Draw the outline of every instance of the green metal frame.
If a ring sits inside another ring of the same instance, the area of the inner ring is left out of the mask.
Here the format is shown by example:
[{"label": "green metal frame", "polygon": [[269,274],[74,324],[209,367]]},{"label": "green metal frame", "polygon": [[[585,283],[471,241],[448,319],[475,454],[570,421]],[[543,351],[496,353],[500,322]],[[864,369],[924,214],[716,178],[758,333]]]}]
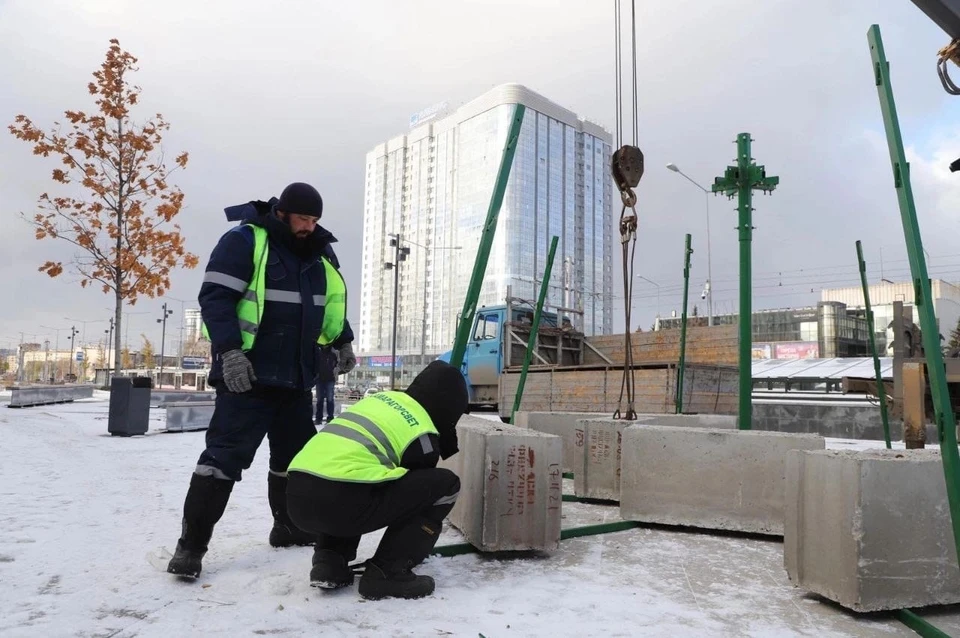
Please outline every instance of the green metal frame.
[{"label": "green metal frame", "polygon": [[688,299],[690,266],[690,258],[693,252],[691,245],[691,235],[686,233],[685,238],[684,261],[683,278],[684,276],[683,298],[679,360],[677,373],[676,394],[675,406],[677,415],[683,412],[683,388],[685,368],[685,357],[687,322]]},{"label": "green metal frame", "polygon": [[[559,239],[559,236],[553,236],[551,242],[542,282],[535,311],[527,346],[510,419],[510,424],[515,424],[515,414],[519,410],[523,394],[528,371],[536,346],[542,311],[549,285],[555,255]],[[510,321],[509,316],[505,320]]]},{"label": "green metal frame", "polygon": [[950,401],[945,372],[945,368],[932,301],[931,289],[909,175],[909,165],[906,160],[890,78],[889,66],[884,52],[879,25],[871,25],[867,35],[893,172],[893,180],[897,195],[915,294],[915,305],[918,310],[927,370],[933,402],[955,544],[960,559],[960,463],[956,435],[956,420]]},{"label": "green metal frame", "polygon": [[711,192],[724,194],[729,198],[738,196],[738,220],[740,263],[739,346],[739,396],[738,427],[742,430],[752,429],[752,238],[752,195],[754,189],[769,193],[779,184],[779,176],[766,177],[765,167],[754,164],[751,154],[751,138],[749,133],[742,133],[737,136],[737,166],[727,166],[723,177],[716,177]]},{"label": "green metal frame", "polygon": [[885,444],[887,449],[891,449],[891,439],[885,388],[883,383],[878,351],[876,345],[874,316],[872,311],[866,272],[866,266],[863,254],[861,240],[856,240],[856,248],[867,319],[869,336],[881,413]]},{"label": "green metal frame", "polygon": [[499,215],[510,174],[522,126],[526,106],[518,103],[508,131],[494,188],[483,229],[473,270],[461,314],[450,362],[454,366],[458,368],[462,366],[465,351],[476,310],[477,301],[481,290],[489,257],[496,231]]}]

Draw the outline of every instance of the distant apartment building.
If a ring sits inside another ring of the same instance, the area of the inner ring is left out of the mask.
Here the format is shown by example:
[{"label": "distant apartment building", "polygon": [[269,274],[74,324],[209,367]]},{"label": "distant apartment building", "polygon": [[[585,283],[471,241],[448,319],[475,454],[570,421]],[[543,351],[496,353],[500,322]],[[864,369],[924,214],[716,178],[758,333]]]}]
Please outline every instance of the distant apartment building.
[{"label": "distant apartment building", "polygon": [[362,273],[358,351],[377,358],[392,352],[394,273],[383,266],[395,260],[391,237],[397,234],[410,253],[399,266],[397,352],[409,369],[450,348],[472,271],[508,129],[517,103],[524,104],[526,112],[478,305],[503,305],[509,288],[515,297],[536,299],[552,235],[560,238],[548,292],[548,303],[582,310],[575,326],[590,334],[612,333],[613,195],[609,171],[612,137],[607,131],[519,84],[501,85],[455,110],[441,104],[412,117],[410,131],[375,147],[366,156]]}]

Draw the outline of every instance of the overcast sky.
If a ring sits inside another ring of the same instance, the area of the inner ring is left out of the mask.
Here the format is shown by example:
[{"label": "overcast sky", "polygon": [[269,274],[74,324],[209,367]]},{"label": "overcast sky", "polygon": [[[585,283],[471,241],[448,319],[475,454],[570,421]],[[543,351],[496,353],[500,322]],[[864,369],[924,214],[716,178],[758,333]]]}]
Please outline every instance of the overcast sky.
[{"label": "overcast sky", "polygon": [[[365,153],[378,143],[405,132],[410,114],[442,100],[458,106],[500,83],[519,82],[613,131],[614,119],[613,1],[535,0],[252,1],[0,0],[0,121],[5,127],[20,112],[47,128],[66,109],[93,109],[85,87],[113,37],[140,60],[136,81],[143,89],[142,119],[159,110],[173,126],[164,143],[168,154],[189,150],[190,164],[175,180],[187,197],[179,220],[201,267],[174,273],[171,295],[194,307],[205,262],[218,237],[227,230],[223,206],[274,196],[290,181],[307,181],[318,187],[326,201],[322,223],[339,237],[338,251],[349,286],[358,293]],[[870,24],[880,23],[892,74],[931,273],[953,281],[960,279],[957,212],[960,207],[960,174],[949,174],[947,164],[960,155],[960,99],[945,94],[935,74],[936,52],[949,38],[908,0],[799,0],[755,1],[647,0],[638,3],[640,138],[648,167],[640,187],[640,226],[635,271],[660,285],[660,313],[681,308],[683,233],[693,233],[694,253],[690,303],[697,302],[707,271],[703,193],[664,166],[672,161],[706,187],[734,159],[736,133],[747,131],[754,136],[754,156],[782,181],[774,195],[755,199],[754,308],[798,306],[817,302],[820,288],[858,284],[854,241],[863,240],[872,279],[879,280],[881,246],[886,279],[903,279],[909,272],[866,37]],[[0,138],[0,275],[0,348],[14,345],[21,337],[54,340],[54,331],[88,319],[87,340],[93,342],[111,314],[111,298],[95,290],[82,290],[70,276],[51,279],[36,270],[45,259],[70,259],[69,244],[37,240],[18,213],[33,211],[39,193],[52,189],[50,161],[32,156],[29,147],[4,131]],[[715,313],[737,310],[737,242],[735,202],[710,198]],[[130,312],[130,347],[138,347],[142,331],[159,343],[160,300],[142,299]],[[638,279],[633,322],[649,326],[657,312],[657,288]],[[623,329],[622,289],[615,275],[615,329]],[[358,324],[356,304],[349,317]]]}]

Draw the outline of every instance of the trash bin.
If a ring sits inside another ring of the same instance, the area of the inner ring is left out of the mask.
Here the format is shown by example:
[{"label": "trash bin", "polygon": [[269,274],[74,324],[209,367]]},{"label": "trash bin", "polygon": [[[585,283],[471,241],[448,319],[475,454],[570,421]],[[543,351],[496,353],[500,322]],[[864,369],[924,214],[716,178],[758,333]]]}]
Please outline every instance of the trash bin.
[{"label": "trash bin", "polygon": [[115,377],[111,379],[108,424],[108,432],[114,436],[130,436],[144,434],[148,431],[148,426],[152,381],[150,377]]}]

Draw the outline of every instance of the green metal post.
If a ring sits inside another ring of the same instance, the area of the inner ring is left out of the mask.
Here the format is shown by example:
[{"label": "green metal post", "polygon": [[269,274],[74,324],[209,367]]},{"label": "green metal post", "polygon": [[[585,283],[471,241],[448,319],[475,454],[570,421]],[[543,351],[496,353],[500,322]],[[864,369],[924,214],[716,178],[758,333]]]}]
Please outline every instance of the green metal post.
[{"label": "green metal post", "polygon": [[466,347],[475,314],[477,304],[496,231],[499,214],[510,174],[521,130],[525,109],[524,105],[517,103],[506,138],[494,188],[483,229],[474,266],[460,318],[450,362],[454,366],[458,368],[462,365]]},{"label": "green metal post", "polygon": [[683,301],[681,323],[681,331],[679,361],[677,374],[676,393],[676,414],[682,413],[683,407],[683,386],[685,367],[685,356],[688,298],[690,266],[690,257],[693,252],[691,245],[691,235],[686,233],[685,238],[684,261],[683,278],[684,276]]},{"label": "green metal post", "polygon": [[751,154],[751,138],[749,133],[740,133],[737,138],[738,157],[736,166],[728,166],[723,177],[716,177],[711,192],[722,193],[732,198],[735,194],[738,198],[738,224],[740,249],[739,360],[739,396],[738,427],[742,430],[752,430],[752,263],[752,193],[754,189],[766,192],[774,190],[779,182],[779,177],[766,177],[765,167],[754,164]]},{"label": "green metal post", "polygon": [[866,273],[866,265],[863,255],[861,242],[857,239],[856,247],[868,325],[868,329],[878,393],[886,448],[891,450],[891,443],[885,387],[883,383],[880,362],[876,342],[874,316],[872,312]]},{"label": "green metal post", "polygon": [[896,190],[914,287],[915,305],[918,310],[927,370],[934,409],[955,543],[960,559],[960,454],[957,447],[955,416],[951,404],[945,374],[945,369],[932,302],[931,290],[909,175],[909,166],[906,160],[889,73],[889,65],[885,57],[879,25],[871,25],[868,34],[875,82],[877,87],[893,171],[893,181]]},{"label": "green metal post", "polygon": [[536,346],[543,306],[548,288],[554,259],[559,237],[553,235],[548,255],[542,284],[540,289],[529,338],[512,410],[510,423],[514,424],[515,413],[519,410],[529,366]]}]

